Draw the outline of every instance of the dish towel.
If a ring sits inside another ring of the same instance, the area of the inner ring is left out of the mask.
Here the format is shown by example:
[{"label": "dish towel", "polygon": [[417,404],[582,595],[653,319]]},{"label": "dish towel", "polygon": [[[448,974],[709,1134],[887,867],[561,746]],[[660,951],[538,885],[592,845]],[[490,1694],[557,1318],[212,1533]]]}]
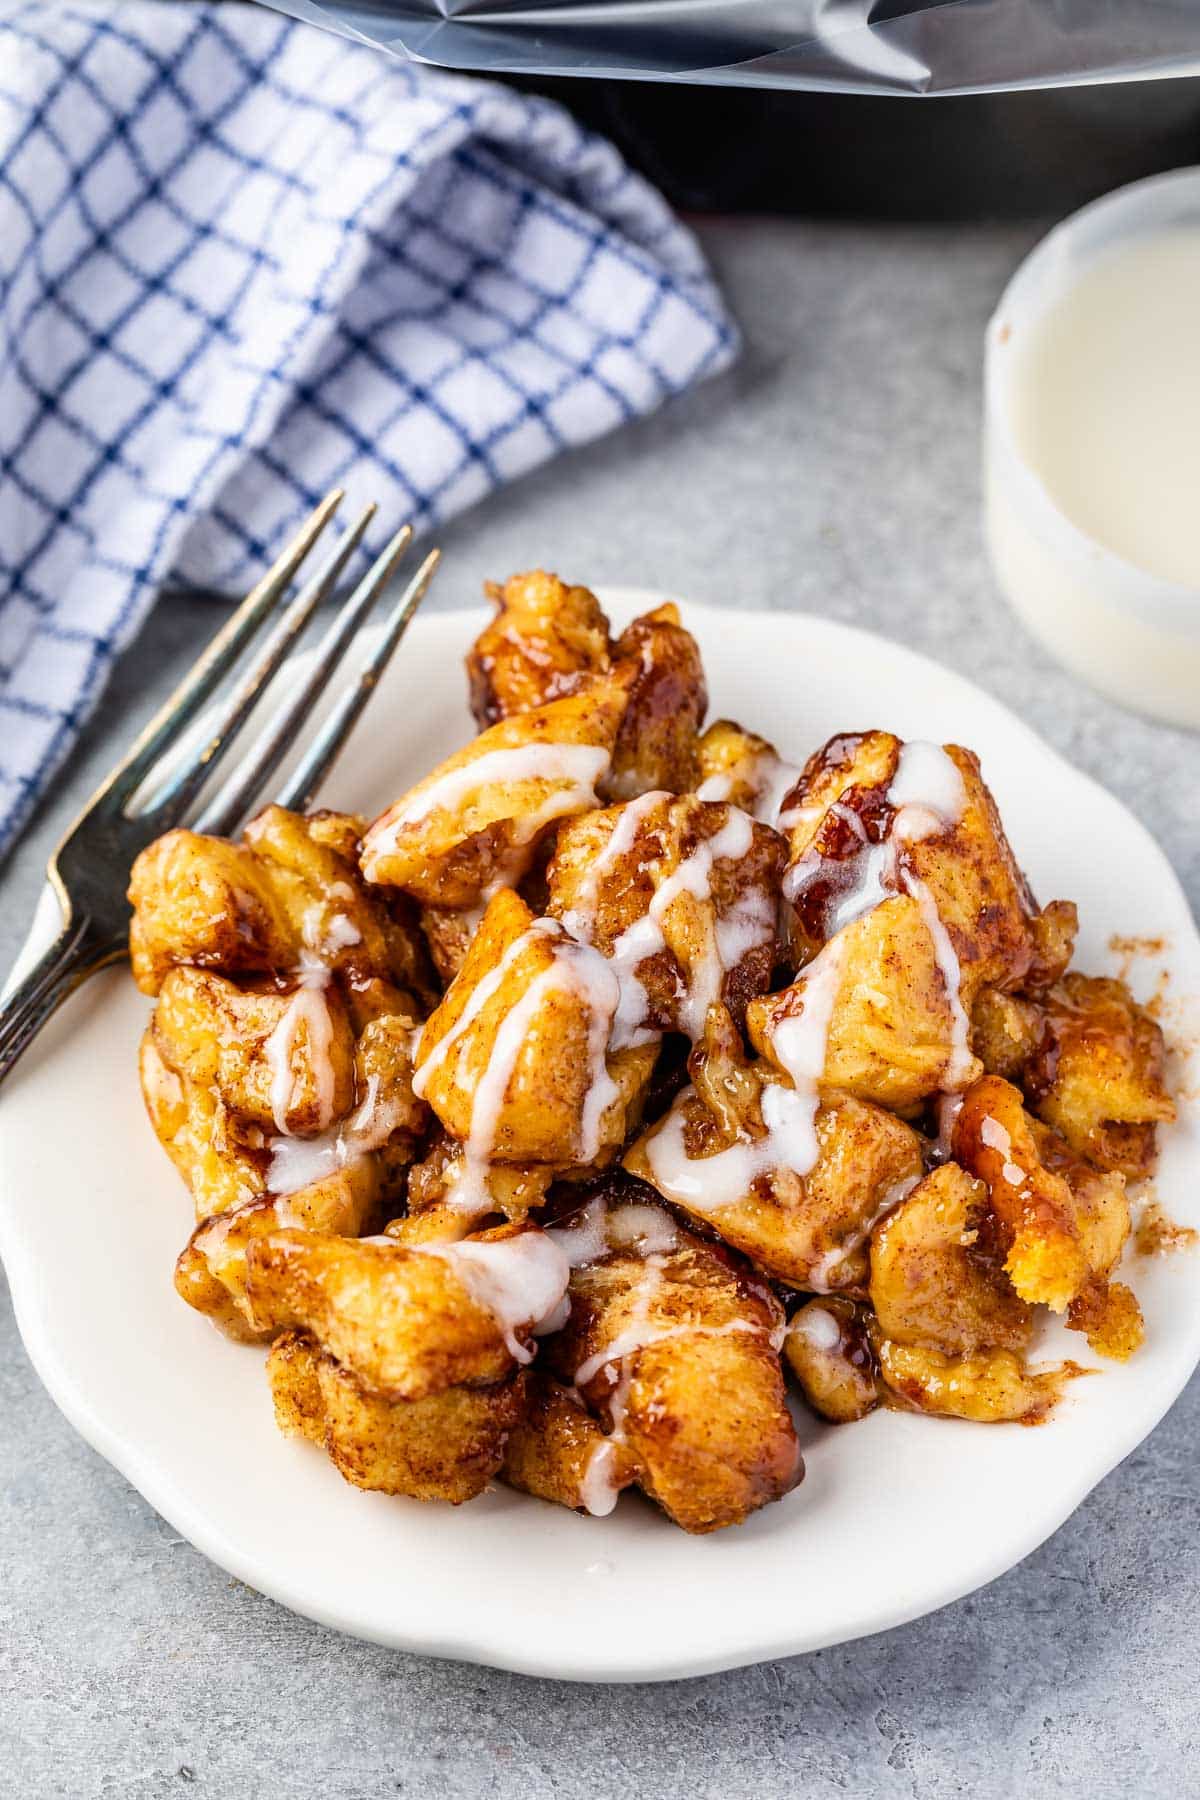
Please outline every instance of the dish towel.
[{"label": "dish towel", "polygon": [[548,101],[404,63],[253,6],[150,0],[70,4],[34,0],[6,8],[0,34],[0,852],[12,842],[97,699],[112,666],[168,579],[232,594],[246,590],[320,496],[334,484],[381,505],[375,549],[403,518],[426,529],[548,458],[649,410],[732,359],[737,338],[693,238],[613,150]]}]

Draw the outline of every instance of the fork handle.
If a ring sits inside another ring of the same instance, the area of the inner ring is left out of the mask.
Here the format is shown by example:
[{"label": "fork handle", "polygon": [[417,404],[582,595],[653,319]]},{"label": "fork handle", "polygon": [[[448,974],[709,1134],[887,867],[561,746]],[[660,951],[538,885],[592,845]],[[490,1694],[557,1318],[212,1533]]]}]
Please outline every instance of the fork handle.
[{"label": "fork handle", "polygon": [[126,942],[104,944],[94,937],[90,917],[66,921],[53,943],[0,1006],[0,1084],[5,1079],[27,1047],[56,1010],[92,973],[127,954]]}]

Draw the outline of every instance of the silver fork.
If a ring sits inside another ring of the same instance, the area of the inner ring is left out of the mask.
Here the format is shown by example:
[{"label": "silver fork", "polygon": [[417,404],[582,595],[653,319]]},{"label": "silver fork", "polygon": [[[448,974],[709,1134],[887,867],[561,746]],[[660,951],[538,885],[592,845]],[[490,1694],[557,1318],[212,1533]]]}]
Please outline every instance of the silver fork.
[{"label": "silver fork", "polygon": [[[391,539],[326,628],[310,671],[251,752],[248,763],[197,818],[188,819],[195,802],[251,716],[268,683],[279,672],[315,609],[332,589],[376,511],[370,505],[338,542],[331,556],[280,613],[255,665],[233,691],[195,755],[179,756],[180,737],[233,668],[258,631],[274,614],[344,496],[336,489],[324,499],[261,581],[254,587],[73,823],[49,859],[46,873],[61,905],[60,935],[0,1006],[0,1083],[53,1013],[91,974],[127,956],[131,907],[125,895],[130,871],[137,854],[164,831],[187,822],[204,832],[230,835],[259,802],[412,540],[408,524]],[[294,811],[307,809],[334,763],[423,597],[440,558],[431,550],[385,619],[382,633],[275,800]],[[148,805],[131,811],[142,789],[153,787]],[[152,782],[167,761],[166,779]]]}]

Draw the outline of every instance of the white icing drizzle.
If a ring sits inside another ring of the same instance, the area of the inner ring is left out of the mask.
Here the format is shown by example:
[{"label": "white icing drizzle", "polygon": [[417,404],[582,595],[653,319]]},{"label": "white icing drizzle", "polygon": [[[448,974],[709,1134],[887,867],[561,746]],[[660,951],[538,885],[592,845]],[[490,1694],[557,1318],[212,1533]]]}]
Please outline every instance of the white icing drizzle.
[{"label": "white icing drizzle", "polygon": [[[324,1179],[385,1143],[399,1122],[399,1101],[383,1108],[378,1105],[379,1077],[371,1076],[362,1105],[335,1129],[331,1129],[336,1091],[336,1074],[332,1062],[333,1025],[326,995],[334,974],[325,958],[362,941],[361,932],[348,915],[339,911],[322,927],[322,906],[316,902],[305,910],[302,920],[303,939],[294,976],[298,984],[281,1019],[262,1046],[271,1075],[270,1098],[273,1121],[279,1135],[269,1141],[271,1156],[267,1177],[268,1191],[283,1197]],[[306,1025],[309,1062],[316,1092],[318,1131],[313,1137],[297,1138],[288,1132],[287,1115],[297,1104],[298,1077],[291,1068],[296,1035],[302,1021]],[[350,882],[338,880],[327,891],[336,899],[353,902],[358,896]]]},{"label": "white icing drizzle", "polygon": [[292,1060],[300,1027],[304,1025],[307,1038],[308,1064],[311,1071],[317,1107],[318,1130],[325,1130],[332,1118],[336,1085],[336,1077],[331,1058],[333,1031],[327,1000],[320,988],[303,983],[290,998],[278,1023],[263,1044],[263,1054],[271,1072],[270,1101],[274,1123],[281,1134],[288,1135],[288,1114],[299,1104],[297,1091],[301,1084],[301,1075],[292,1069]]},{"label": "white icing drizzle", "polygon": [[638,1046],[655,1040],[660,1034],[645,1023],[649,1005],[647,992],[636,972],[642,963],[663,949],[665,941],[658,920],[648,914],[629,926],[614,942],[609,959],[618,980],[619,998],[614,1023],[612,1046],[616,1050]]},{"label": "white icing drizzle", "polygon": [[[538,919],[509,945],[496,965],[476,984],[455,1024],[439,1039],[413,1076],[413,1091],[419,1097],[424,1097],[427,1085],[432,1075],[500,987],[509,969],[530,946],[536,936],[552,935],[559,929],[553,920]],[[424,1032],[423,1027],[414,1048],[414,1054],[419,1055],[423,1046]]]},{"label": "white icing drizzle", "polygon": [[631,1203],[610,1208],[601,1197],[584,1207],[574,1228],[548,1233],[559,1241],[572,1269],[583,1267],[615,1251],[635,1249],[643,1256],[638,1286],[626,1325],[605,1346],[578,1366],[574,1379],[576,1392],[608,1367],[615,1367],[616,1382],[608,1398],[610,1433],[593,1449],[579,1489],[581,1502],[593,1516],[603,1516],[613,1509],[619,1491],[616,1483],[617,1449],[627,1443],[626,1418],[633,1370],[632,1359],[642,1348],[686,1336],[718,1336],[741,1332],[760,1334],[764,1328],[747,1320],[732,1319],[717,1327],[689,1321],[659,1326],[652,1323],[652,1309],[661,1289],[669,1254],[679,1244],[678,1228],[668,1214],[655,1205]]},{"label": "white icing drizzle", "polygon": [[[685,892],[701,903],[710,899],[713,870],[718,861],[739,859],[750,850],[753,840],[753,820],[734,806],[717,832],[700,842],[656,889],[645,913],[617,937],[608,956],[619,983],[619,999],[613,1027],[612,1048],[621,1049],[651,1041],[659,1034],[647,1024],[648,998],[636,971],[642,963],[667,948],[663,921],[674,902]],[[754,945],[769,942],[775,932],[774,914],[759,896],[748,896],[721,923],[707,919],[708,942],[697,966],[691,969],[678,1023],[695,1040],[702,1034],[709,1006],[720,997],[725,976]],[[569,929],[590,941],[592,926],[577,906],[567,918]],[[636,829],[636,819],[627,834],[630,843]]]},{"label": "white icing drizzle", "polygon": [[316,1138],[304,1139],[282,1136],[271,1140],[271,1158],[267,1179],[268,1191],[278,1195],[289,1195],[323,1180],[359,1159],[365,1150],[354,1145],[342,1131],[329,1131]]},{"label": "white icing drizzle", "polygon": [[912,808],[931,816],[926,828],[919,833],[910,827],[906,833],[910,838],[953,826],[960,821],[966,806],[966,794],[960,770],[941,745],[923,740],[910,740],[902,745],[894,775],[888,793],[888,803],[903,813]]},{"label": "white icing drizzle", "polygon": [[[302,931],[306,947],[301,951],[301,967],[326,969],[324,957],[337,954],[340,949],[352,946],[362,942],[362,934],[351,918],[344,912],[337,912],[326,921],[324,905],[320,902],[315,902],[305,909],[302,919]],[[355,895],[347,882],[335,882],[329,890],[330,894],[341,898],[353,900]]]},{"label": "white icing drizzle", "polygon": [[[666,945],[661,923],[673,902],[685,891],[701,903],[710,899],[714,865],[721,860],[735,860],[747,854],[753,842],[753,823],[749,815],[733,807],[718,833],[700,842],[657,889],[649,907],[649,916],[658,925],[661,944]],[[702,1035],[709,1006],[719,998],[726,968],[722,960],[717,935],[710,928],[709,941],[698,968],[692,968],[680,1014],[680,1025],[694,1041]]]},{"label": "white icing drizzle", "polygon": [[385,1144],[399,1123],[403,1103],[398,1095],[390,1104],[381,1104],[379,1098],[379,1076],[370,1075],[364,1100],[335,1130],[328,1130],[315,1138],[302,1139],[284,1135],[270,1140],[271,1158],[267,1180],[269,1191],[279,1195],[288,1195],[323,1180]]},{"label": "white icing drizzle", "polygon": [[549,788],[540,805],[516,818],[521,842],[526,844],[550,821],[598,805],[595,784],[610,764],[610,751],[598,745],[536,742],[486,752],[434,779],[386,813],[368,831],[363,841],[363,868],[370,879],[379,858],[394,852],[400,832],[407,826],[418,823],[435,810],[450,811],[465,800],[475,799],[485,787],[541,782]]},{"label": "white icing drizzle", "polygon": [[493,1040],[487,1064],[473,1087],[469,1133],[462,1147],[462,1168],[445,1196],[447,1205],[477,1215],[490,1209],[487,1179],[503,1105],[519,1056],[539,1011],[553,992],[566,993],[579,1002],[587,1023],[586,1053],[588,1076],[581,1113],[578,1161],[587,1164],[599,1154],[604,1115],[621,1095],[607,1068],[607,1051],[619,997],[617,977],[600,952],[567,936],[559,922],[541,918],[514,942],[496,967],[478,984],[454,1027],[435,1046],[414,1081],[414,1091],[423,1094],[430,1075],[500,985],[508,968],[536,936],[553,941],[553,961],[538,973],[500,1023]]},{"label": "white icing drizzle", "polygon": [[325,989],[331,981],[331,971],[326,962],[309,947],[305,946],[301,948],[295,973],[299,987],[319,991]]},{"label": "white icing drizzle", "polygon": [[917,903],[933,944],[934,956],[942,981],[951,1016],[951,1054],[943,1077],[943,1086],[951,1090],[963,1087],[969,1080],[976,1066],[970,1043],[970,1023],[961,999],[961,973],[959,961],[932,894],[926,884],[906,869],[902,877],[904,886]]},{"label": "white icing drizzle", "polygon": [[[838,901],[832,918],[830,935],[874,907],[891,892],[897,891],[903,847],[958,824],[966,807],[966,794],[960,770],[941,746],[918,740],[902,744],[886,800],[895,811],[887,838],[877,845],[869,842],[861,817],[840,801],[832,803],[827,811],[840,820],[860,839],[861,851],[855,860],[854,881]],[[783,885],[786,898],[796,900],[808,884],[823,874],[827,865],[819,855],[804,856],[787,870]],[[819,806],[795,808],[796,818],[814,824],[827,812]]]},{"label": "white icing drizzle", "polygon": [[758,751],[749,751],[737,759],[729,769],[708,777],[696,790],[697,799],[708,802],[726,802],[738,787],[743,785],[751,790],[752,801],[747,810],[756,821],[784,829],[781,811],[782,803],[802,772],[801,767],[787,762],[769,748]]},{"label": "white icing drizzle", "polygon": [[747,1320],[734,1319],[717,1326],[687,1321],[656,1327],[649,1322],[649,1309],[660,1284],[665,1257],[654,1255],[645,1258],[645,1268],[657,1276],[652,1286],[644,1286],[629,1324],[599,1351],[580,1365],[575,1374],[575,1385],[582,1388],[606,1367],[613,1364],[621,1366],[617,1386],[609,1399],[613,1428],[610,1437],[621,1433],[631,1374],[629,1359],[642,1350],[661,1343],[689,1336],[721,1336],[744,1333],[761,1335],[762,1327]]},{"label": "white icing drizzle", "polygon": [[696,798],[707,803],[723,803],[728,801],[735,788],[740,770],[750,761],[749,757],[738,760],[733,771],[723,771],[707,777],[695,790]]},{"label": "white icing drizzle", "polygon": [[664,1209],[654,1204],[630,1202],[611,1208],[602,1197],[597,1197],[583,1207],[568,1227],[551,1228],[549,1233],[561,1247],[572,1269],[585,1267],[618,1250],[638,1249],[642,1254],[665,1253],[678,1246],[679,1233],[674,1221]]},{"label": "white icing drizzle", "polygon": [[778,821],[778,829],[784,832],[789,832],[801,825],[808,827],[814,824],[823,816],[825,809],[821,804],[798,804],[781,811]]},{"label": "white icing drizzle", "polygon": [[801,1012],[781,1019],[771,1033],[772,1046],[777,1059],[799,1091],[814,1089],[824,1074],[829,1030],[841,980],[841,967],[845,952],[845,939],[835,936],[800,973],[804,983]]},{"label": "white icing drizzle", "polygon": [[510,1238],[491,1241],[434,1242],[405,1246],[417,1253],[436,1256],[448,1263],[477,1304],[493,1316],[515,1361],[524,1366],[533,1360],[534,1348],[523,1341],[523,1333],[537,1335],[552,1328],[549,1321],[558,1316],[567,1293],[570,1271],[565,1254],[548,1233],[531,1230]]},{"label": "white icing drizzle", "polygon": [[342,1133],[330,1131],[310,1140],[281,1136],[271,1140],[271,1157],[266,1184],[273,1194],[288,1195],[325,1179],[352,1160]]},{"label": "white icing drizzle", "polygon": [[606,1517],[614,1510],[620,1490],[617,1480],[617,1455],[618,1443],[610,1436],[601,1439],[592,1449],[580,1484],[580,1501],[587,1513],[594,1517]]},{"label": "white icing drizzle", "polygon": [[836,1317],[824,1308],[816,1305],[808,1305],[795,1315],[788,1328],[788,1335],[801,1338],[814,1350],[827,1353],[835,1350],[840,1342],[842,1333],[840,1324]]},{"label": "white icing drizzle", "polygon": [[559,1305],[534,1326],[533,1336],[538,1337],[552,1335],[565,1327],[571,1315],[571,1302],[569,1293],[564,1293]]},{"label": "white icing drizzle", "polygon": [[802,766],[791,763],[773,753],[766,765],[762,788],[755,800],[754,815],[757,819],[778,829],[785,829],[783,822],[783,802],[802,774]]},{"label": "white icing drizzle", "polygon": [[448,1206],[478,1214],[489,1209],[490,1202],[487,1179],[501,1109],[528,1029],[551,989],[562,985],[557,961],[537,975],[513,1008],[508,1012],[495,1034],[488,1061],[472,1093],[469,1133],[462,1147],[463,1168],[445,1197]]},{"label": "white icing drizzle", "polygon": [[[733,806],[716,834],[698,844],[656,889],[643,916],[633,921],[615,940],[607,957],[618,979],[619,997],[611,1038],[611,1049],[620,1050],[654,1041],[660,1033],[647,1022],[649,998],[636,970],[667,947],[663,922],[672,904],[685,892],[701,902],[709,900],[715,863],[744,857],[753,843],[753,820],[740,809]],[[754,893],[743,896],[724,918],[705,920],[709,940],[696,968],[690,969],[679,1024],[695,1041],[702,1033],[709,1006],[720,997],[725,977],[753,947],[770,942],[776,931],[776,915],[765,895]],[[571,907],[563,913],[563,925],[578,942],[593,943],[599,885],[604,873],[634,846],[643,819],[671,795],[655,790],[626,804],[606,844],[582,880]]]},{"label": "white icing drizzle", "polygon": [[[958,824],[966,807],[966,791],[960,770],[941,745],[915,740],[902,745],[886,798],[894,813],[888,835],[881,843],[870,843],[861,818],[850,808],[837,801],[827,809],[854,832],[862,846],[854,861],[854,880],[826,911],[830,948],[845,927],[897,892],[905,892],[916,901],[930,938],[951,1018],[951,1051],[944,1078],[946,1088],[962,1087],[969,1079],[976,1064],[970,1048],[970,1023],[961,1000],[961,968],[954,947],[930,889],[904,864],[904,848]],[[786,871],[782,890],[792,902],[827,868],[822,857],[803,858]],[[794,1023],[788,1019],[776,1027],[772,1040],[784,1068],[792,1069],[785,1050],[780,1050],[780,1039]],[[801,973],[807,981],[817,962]]]},{"label": "white icing drizzle", "polygon": [[713,1154],[697,1158],[688,1154],[684,1130],[684,1108],[694,1089],[685,1089],[645,1147],[655,1185],[665,1196],[698,1213],[714,1213],[745,1200],[761,1177],[787,1169],[802,1177],[813,1168],[820,1152],[815,1126],[818,1101],[815,1086],[800,1090],[769,1082],[762,1087],[760,1103],[765,1132],[760,1138],[746,1137]]},{"label": "white icing drizzle", "polygon": [[980,1126],[980,1138],[984,1145],[997,1151],[1004,1159],[1002,1170],[1004,1180],[1011,1186],[1019,1188],[1025,1185],[1027,1179],[1025,1171],[1011,1157],[1011,1136],[1005,1127],[989,1113],[983,1119]]},{"label": "white icing drizzle", "polygon": [[562,921],[568,932],[580,942],[591,943],[595,929],[599,884],[604,875],[633,849],[643,820],[663,802],[670,803],[672,796],[664,790],[652,790],[627,803],[622,809],[606,842],[580,880],[572,907],[563,913]]},{"label": "white icing drizzle", "polygon": [[617,976],[600,953],[588,947],[571,942],[561,947],[558,963],[570,972],[570,987],[582,1000],[588,1021],[586,1051],[589,1078],[580,1120],[579,1159],[585,1164],[594,1162],[600,1151],[603,1119],[609,1108],[620,1100],[622,1093],[608,1071],[607,1053],[619,996]]},{"label": "white icing drizzle", "polygon": [[624,1367],[625,1359],[644,1346],[645,1334],[653,1331],[650,1321],[651,1307],[663,1283],[666,1254],[656,1252],[645,1257],[636,1295],[626,1327],[604,1348],[580,1364],[575,1373],[575,1386],[580,1389],[610,1363],[618,1364],[618,1381],[610,1400],[610,1412],[614,1437],[622,1432],[630,1372]]},{"label": "white icing drizzle", "polygon": [[663,1194],[701,1213],[715,1212],[747,1199],[759,1178],[786,1168],[802,1178],[813,1169],[820,1153],[815,1123],[819,1105],[818,1085],[824,1068],[828,1031],[838,987],[844,945],[835,938],[808,967],[802,1013],[777,1025],[774,1040],[778,1058],[793,1082],[791,1088],[776,1082],[764,1084],[759,1097],[765,1135],[741,1140],[714,1154],[695,1158],[688,1154],[684,1131],[685,1095],[680,1096],[657,1132],[648,1141],[646,1152],[655,1183]]},{"label": "white icing drizzle", "polygon": [[[654,1327],[643,1322],[630,1325],[598,1353],[583,1363],[576,1372],[576,1385],[588,1383],[607,1365],[617,1363],[623,1365],[618,1388],[627,1387],[630,1371],[624,1366],[635,1353],[655,1345],[683,1337],[702,1336],[722,1336],[745,1333],[760,1335],[763,1328],[747,1320],[733,1319],[718,1325],[709,1325],[699,1322],[681,1322],[670,1326]],[[610,1398],[610,1412],[614,1412],[615,1395]],[[647,1258],[647,1264],[657,1259]]]},{"label": "white icing drizzle", "polygon": [[735,969],[750,951],[771,941],[777,933],[777,909],[769,894],[761,889],[753,889],[738,898],[725,914],[716,917],[714,922],[717,958],[724,973]]},{"label": "white icing drizzle", "polygon": [[362,935],[359,929],[345,913],[336,913],[330,920],[324,935],[324,944],[335,952],[340,949],[354,946],[361,942]]}]

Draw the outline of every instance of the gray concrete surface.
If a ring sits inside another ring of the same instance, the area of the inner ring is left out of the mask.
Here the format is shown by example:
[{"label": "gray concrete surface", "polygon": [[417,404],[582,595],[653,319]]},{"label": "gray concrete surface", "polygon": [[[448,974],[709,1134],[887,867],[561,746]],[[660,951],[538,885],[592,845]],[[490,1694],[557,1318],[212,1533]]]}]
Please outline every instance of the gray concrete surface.
[{"label": "gray concrete surface", "polygon": [[[664,1687],[584,1689],[387,1652],[311,1626],[229,1579],[185,1544],[62,1421],[32,1375],[6,1308],[0,1375],[0,1791],[25,1796],[294,1795],[349,1800],[389,1794],[602,1800],[819,1795],[951,1797],[1189,1795],[1199,1792],[1195,1613],[1200,1591],[1200,1383],[1194,1382],[1164,1423],[1041,1551],[985,1591],[911,1627],[810,1657]],[[444,535],[450,555],[438,605],[474,599],[478,580],[538,560],[589,580],[657,585],[716,602],[810,609],[875,627],[956,665],[1007,701],[1143,816],[1200,902],[1199,745],[1185,735],[1133,719],[1081,689],[1033,646],[993,593],[977,526],[980,339],[992,302],[1033,233],[717,223],[703,233],[747,333],[739,369],[660,415],[498,497]],[[8,869],[0,911],[0,968],[16,953],[54,834],[213,624],[212,607],[192,600],[159,609],[65,780]]]}]

